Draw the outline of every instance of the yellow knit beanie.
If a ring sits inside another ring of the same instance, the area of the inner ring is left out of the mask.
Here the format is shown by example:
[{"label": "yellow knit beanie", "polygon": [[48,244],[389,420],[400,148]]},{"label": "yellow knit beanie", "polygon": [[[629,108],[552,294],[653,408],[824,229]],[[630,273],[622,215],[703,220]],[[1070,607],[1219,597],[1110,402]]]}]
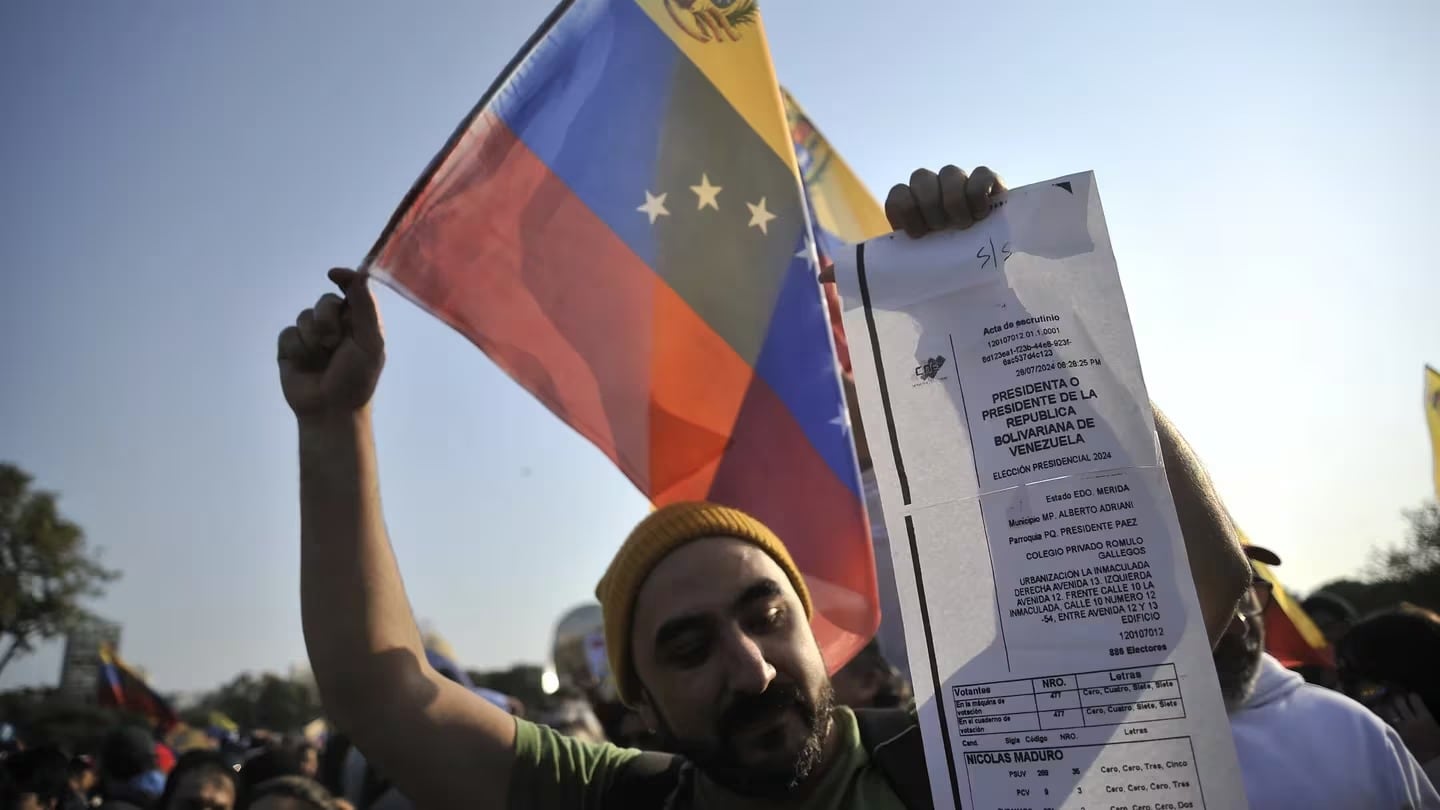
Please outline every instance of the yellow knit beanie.
[{"label": "yellow knit beanie", "polygon": [[635,706],[641,696],[641,686],[634,670],[630,647],[634,607],[640,587],[659,562],[680,546],[690,541],[707,537],[731,537],[754,544],[769,555],[787,575],[804,608],[807,618],[812,614],[812,603],[802,576],[780,539],[762,523],[740,510],[711,503],[683,502],[659,508],[637,525],[616,554],[595,591],[602,608],[607,653],[621,701]]}]

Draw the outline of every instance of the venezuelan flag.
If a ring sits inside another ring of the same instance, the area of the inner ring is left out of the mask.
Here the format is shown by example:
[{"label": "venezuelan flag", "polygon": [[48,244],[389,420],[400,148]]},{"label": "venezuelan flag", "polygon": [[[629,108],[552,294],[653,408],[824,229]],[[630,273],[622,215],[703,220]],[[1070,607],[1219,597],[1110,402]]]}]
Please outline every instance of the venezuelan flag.
[{"label": "venezuelan flag", "polygon": [[832,255],[846,245],[860,242],[891,232],[882,207],[820,131],[791,94],[782,88],[788,124],[819,237],[818,244],[823,253]]},{"label": "venezuelan flag", "polygon": [[789,545],[816,600],[815,632],[830,665],[837,668],[865,643],[878,624],[874,563],[843,396],[817,276],[816,257],[796,160],[758,9],[754,0],[575,0],[560,5],[481,100],[413,187],[361,267],[454,327],[564,420],[601,449],[655,504],[702,498],[741,507],[770,525]]},{"label": "venezuelan flag", "polygon": [[[827,266],[845,245],[858,243],[889,232],[888,221],[881,206],[827,140],[791,94],[782,87],[782,95],[793,146],[813,218],[815,241],[821,266]],[[841,304],[836,283],[827,281],[823,286],[838,359],[848,380],[851,372],[848,342],[844,332]]]},{"label": "venezuelan flag", "polygon": [[167,702],[121,660],[110,644],[101,644],[99,652],[100,662],[97,686],[97,697],[100,705],[114,707],[144,715],[150,720],[162,735],[178,724],[178,718]]}]

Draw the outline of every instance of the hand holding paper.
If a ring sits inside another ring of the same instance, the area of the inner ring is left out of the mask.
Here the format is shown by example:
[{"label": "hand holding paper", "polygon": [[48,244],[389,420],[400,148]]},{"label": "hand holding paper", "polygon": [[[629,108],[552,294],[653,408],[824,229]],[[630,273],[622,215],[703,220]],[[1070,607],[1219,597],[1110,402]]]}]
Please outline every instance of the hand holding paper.
[{"label": "hand holding paper", "polygon": [[[1196,598],[1093,175],[1076,175],[1010,191],[988,211],[974,200],[1004,187],[978,169],[957,194],[958,169],[918,173],[891,195],[886,211],[911,235],[980,218],[980,225],[914,240],[891,235],[872,240],[836,260],[854,371],[881,490],[935,800],[938,807],[1089,807],[1113,790],[1130,790],[1126,767],[1156,767],[1146,778],[1146,803],[1222,808],[1244,806],[1232,745],[1210,658],[1208,630],[1233,601],[1226,573],[1206,569],[1204,581],[1221,583],[1205,611]],[[1201,546],[1225,551],[1234,534],[1220,531],[1197,537]],[[1200,487],[1189,486],[1198,511],[1223,520],[1223,510],[1208,509]]]}]

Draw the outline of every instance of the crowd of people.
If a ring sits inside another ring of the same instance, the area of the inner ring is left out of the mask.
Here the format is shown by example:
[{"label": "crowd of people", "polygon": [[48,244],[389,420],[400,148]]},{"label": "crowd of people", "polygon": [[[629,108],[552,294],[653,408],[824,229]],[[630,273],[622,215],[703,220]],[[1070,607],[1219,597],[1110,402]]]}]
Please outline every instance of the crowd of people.
[{"label": "crowd of people", "polygon": [[[84,810],[91,807],[124,810],[234,810],[241,807],[269,810],[410,810],[412,803],[364,759],[343,733],[315,739],[260,730],[194,729],[180,726],[161,736],[145,726],[122,726],[73,753],[51,743],[27,748],[22,737],[10,740],[0,749],[0,810]],[[632,714],[610,696],[602,684],[579,673],[566,673],[561,689],[532,715],[535,721],[575,739],[591,743],[618,742],[628,747],[652,744]],[[837,699],[845,705],[864,707],[908,707],[909,685],[873,642],[835,677]],[[447,656],[428,650],[427,658],[441,674],[518,717],[533,714],[518,699],[475,685]],[[611,722],[602,724],[596,711],[606,714]]]},{"label": "crowd of people", "polygon": [[0,792],[5,810],[84,810],[89,807],[116,810],[230,810],[241,808],[260,810],[350,810],[354,806],[321,781],[319,749],[309,741],[265,735],[191,738],[191,748],[177,754],[176,748],[159,741],[148,727],[129,725],[110,730],[98,743],[94,753],[71,754],[52,744],[29,748],[13,745],[1,762]]},{"label": "crowd of people", "polygon": [[[1299,676],[1265,653],[1263,616],[1270,600],[1270,583],[1257,576],[1213,654],[1252,807],[1428,807],[1426,785],[1440,778],[1440,729],[1436,682],[1440,672],[1440,615],[1406,604],[1362,618],[1340,598],[1321,592],[1303,603],[1333,646],[1337,666]],[[83,753],[70,753],[51,745],[27,748],[15,739],[0,756],[0,810],[80,810],[98,807],[116,810],[234,810],[241,807],[269,810],[409,810],[413,803],[392,783],[381,775],[343,733],[316,740],[259,732],[238,734],[220,729],[156,738],[149,729],[132,726],[115,729]],[[562,673],[562,688],[546,705],[531,712],[516,699],[475,686],[448,658],[427,649],[427,659],[439,673],[520,719],[531,713],[534,722],[580,742],[659,750],[664,745],[605,683],[583,668]],[[873,641],[831,678],[834,705],[863,710],[915,710],[908,680]],[[1272,565],[1280,561],[1272,552],[1252,545],[1246,555]]]},{"label": "crowd of people", "polygon": [[[91,759],[43,747],[12,754],[4,761],[4,810],[92,806],[165,810],[315,808],[380,809],[461,805],[488,808],[929,808],[932,802],[911,691],[893,652],[875,641],[831,677],[811,631],[812,596],[781,538],[743,511],[712,503],[676,503],[653,512],[624,540],[597,588],[606,677],[569,679],[558,699],[529,716],[517,701],[478,688],[427,646],[413,619],[382,517],[369,404],[385,361],[378,312],[364,275],[337,269],[330,274],[343,295],[327,294],[279,336],[282,389],[298,420],[300,445],[302,617],[309,654],[333,733],[319,749],[303,741],[270,739],[243,751],[223,745],[197,747],[164,764],[148,731],[130,728],[112,733]],[[1279,565],[1276,554],[1241,542],[1202,465],[1174,425],[1157,409],[1156,428],[1248,795],[1253,808],[1440,809],[1434,782],[1440,775],[1440,616],[1409,605],[1362,618],[1336,597],[1317,596],[1305,604],[1334,647],[1336,666],[1299,675],[1265,653],[1264,616],[1272,588],[1252,564]],[[985,219],[1003,186],[992,172],[920,171],[893,190],[885,206],[892,225],[913,235]]]}]

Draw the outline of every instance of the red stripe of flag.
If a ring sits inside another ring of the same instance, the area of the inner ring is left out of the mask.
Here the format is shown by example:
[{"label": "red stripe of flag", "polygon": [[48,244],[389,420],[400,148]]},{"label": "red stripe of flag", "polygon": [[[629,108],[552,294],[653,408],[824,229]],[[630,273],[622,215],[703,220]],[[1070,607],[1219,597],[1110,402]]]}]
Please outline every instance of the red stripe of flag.
[{"label": "red stripe of flag", "polygon": [[555,412],[608,455],[643,490],[659,502],[705,496],[754,372],[500,121],[487,112],[467,140],[479,138],[472,155],[426,187],[376,259],[376,272],[481,348]]},{"label": "red stripe of flag", "polygon": [[[506,126],[487,112],[465,140],[475,142],[471,160],[458,161],[423,190],[377,259],[375,272],[475,343],[512,377],[524,380],[536,396],[615,461],[637,484],[648,485],[648,434],[645,393],[649,384],[650,329],[646,319],[616,317],[623,306],[644,312],[652,306],[654,274],[550,172]],[[585,283],[577,285],[570,269],[584,268]],[[565,239],[543,238],[563,223]]]},{"label": "red stripe of flag", "polygon": [[[818,542],[790,545],[790,549],[829,625],[830,632],[816,634],[829,663],[844,663],[870,639],[876,628],[879,613],[863,595],[876,593],[873,556],[845,553],[854,547],[869,548],[870,538],[862,504],[836,476],[810,442],[790,412],[762,379],[757,378],[749,391],[728,452],[715,481],[710,499],[724,503],[740,503],[781,537],[815,537]],[[775,476],[756,473],[765,470],[784,470],[789,474],[778,482]]]}]

